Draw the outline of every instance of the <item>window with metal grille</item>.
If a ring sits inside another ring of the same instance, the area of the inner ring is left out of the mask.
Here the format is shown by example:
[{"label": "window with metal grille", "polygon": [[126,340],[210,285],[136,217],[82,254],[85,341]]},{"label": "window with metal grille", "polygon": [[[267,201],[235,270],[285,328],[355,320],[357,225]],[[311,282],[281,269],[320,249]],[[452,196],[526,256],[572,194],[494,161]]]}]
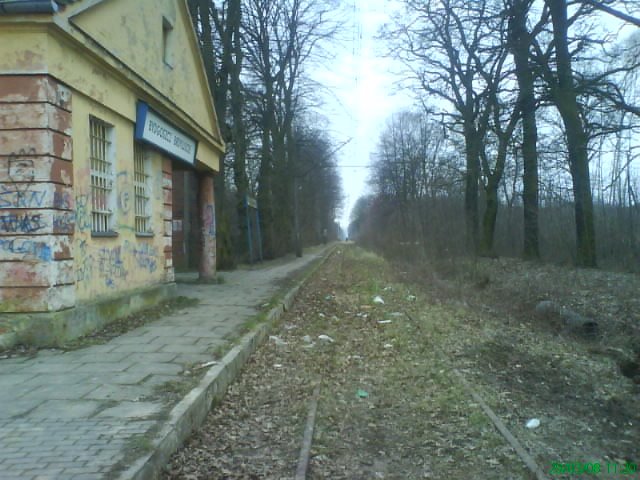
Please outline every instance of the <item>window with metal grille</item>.
[{"label": "window with metal grille", "polygon": [[144,154],[144,147],[138,143],[134,143],[134,183],[135,205],[135,232],[139,234],[147,234],[151,233],[151,225],[149,187],[149,171],[148,162]]},{"label": "window with metal grille", "polygon": [[113,156],[111,139],[113,127],[97,118],[90,117],[90,151],[91,175],[92,221],[92,233],[111,233],[113,229],[113,218],[115,197],[113,174]]}]

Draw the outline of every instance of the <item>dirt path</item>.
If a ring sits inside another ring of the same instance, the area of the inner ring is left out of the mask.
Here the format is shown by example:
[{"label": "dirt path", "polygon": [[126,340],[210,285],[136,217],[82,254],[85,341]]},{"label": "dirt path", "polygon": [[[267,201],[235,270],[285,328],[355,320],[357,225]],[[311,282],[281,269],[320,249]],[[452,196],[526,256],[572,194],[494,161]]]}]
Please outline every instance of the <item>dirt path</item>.
[{"label": "dirt path", "polygon": [[[260,348],[239,379],[199,432],[170,460],[164,479],[293,479],[310,398],[316,384],[321,385],[309,478],[354,479],[528,479],[534,477],[452,371],[457,368],[531,454],[540,467],[549,472],[553,463],[586,462],[615,465],[639,461],[640,423],[637,386],[617,373],[615,364],[606,357],[593,357],[560,344],[554,335],[534,335],[523,325],[496,317],[494,311],[472,308],[457,300],[442,299],[437,292],[397,280],[401,277],[383,259],[352,246],[340,248],[308,283],[267,344]],[[526,429],[525,423],[534,416],[542,422],[537,429]],[[578,478],[556,474],[553,478]],[[636,409],[621,412],[635,403]]]}]

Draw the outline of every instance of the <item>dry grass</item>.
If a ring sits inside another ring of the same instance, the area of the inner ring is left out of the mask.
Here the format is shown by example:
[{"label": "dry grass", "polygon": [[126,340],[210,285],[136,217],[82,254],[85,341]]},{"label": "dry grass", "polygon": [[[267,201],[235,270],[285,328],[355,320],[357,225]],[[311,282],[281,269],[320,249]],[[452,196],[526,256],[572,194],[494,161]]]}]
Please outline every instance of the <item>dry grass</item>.
[{"label": "dry grass", "polygon": [[[309,401],[316,381],[322,384],[309,478],[354,479],[527,479],[533,477],[451,371],[458,368],[533,456],[547,473],[553,462],[639,462],[638,386],[620,374],[613,359],[602,353],[602,339],[577,339],[524,315],[538,298],[546,298],[552,288],[542,266],[496,263],[496,272],[476,263],[451,280],[435,279],[428,270],[415,275],[406,267],[394,268],[379,257],[355,247],[345,247],[331,257],[303,289],[292,310],[286,314],[273,339],[258,350],[239,379],[199,431],[167,466],[164,479],[274,479],[293,478]],[[578,309],[575,299],[589,297],[585,293],[556,300]],[[533,431],[524,427],[526,420],[539,417],[542,425]],[[633,315],[635,297],[617,301]],[[524,285],[528,285],[521,298],[508,290]],[[334,342],[318,340],[318,335],[328,335]],[[377,295],[384,299],[384,305],[372,301]]]}]

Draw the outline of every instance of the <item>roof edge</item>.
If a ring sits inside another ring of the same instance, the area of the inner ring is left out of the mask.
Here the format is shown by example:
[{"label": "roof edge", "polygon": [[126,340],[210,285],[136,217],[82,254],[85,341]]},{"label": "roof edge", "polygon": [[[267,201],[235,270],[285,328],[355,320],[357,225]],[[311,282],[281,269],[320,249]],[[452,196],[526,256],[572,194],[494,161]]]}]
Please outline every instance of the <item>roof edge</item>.
[{"label": "roof edge", "polygon": [[3,1],[0,1],[0,14],[51,14],[56,13],[59,9],[57,3],[53,0],[7,0]]}]

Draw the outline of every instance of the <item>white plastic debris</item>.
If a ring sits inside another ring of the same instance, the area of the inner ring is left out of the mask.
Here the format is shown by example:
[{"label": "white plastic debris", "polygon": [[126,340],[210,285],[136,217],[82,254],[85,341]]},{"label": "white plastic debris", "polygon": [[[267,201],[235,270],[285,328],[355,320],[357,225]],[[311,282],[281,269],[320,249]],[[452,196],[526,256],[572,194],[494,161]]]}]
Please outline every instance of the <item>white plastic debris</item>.
[{"label": "white plastic debris", "polygon": [[388,349],[393,348],[393,345],[389,343],[387,343],[383,345],[384,349]]},{"label": "white plastic debris", "polygon": [[418,298],[414,295],[408,295],[407,298],[408,301],[414,301]]},{"label": "white plastic debris", "polygon": [[381,324],[389,324],[393,322],[390,320],[380,320],[376,323]]},{"label": "white plastic debris", "polygon": [[306,335],[302,337],[303,341],[308,344],[312,343],[312,339],[310,335]]},{"label": "white plastic debris", "polygon": [[532,418],[526,423],[526,427],[530,429],[534,429],[540,426],[540,420],[536,418]]},{"label": "white plastic debris", "polygon": [[331,343],[335,342],[334,341],[330,336],[323,334],[322,334],[318,336],[318,339]]},{"label": "white plastic debris", "polygon": [[379,296],[375,296],[373,299],[373,303],[379,304],[383,304],[385,303],[383,299]]},{"label": "white plastic debris", "polygon": [[319,313],[319,317],[324,318],[327,316],[323,313]]},{"label": "white plastic debris", "polygon": [[287,345],[287,342],[276,336],[271,335],[268,339],[274,342],[276,346],[282,346]]},{"label": "white plastic debris", "polygon": [[282,366],[284,365],[280,364],[277,363],[272,366],[277,369],[284,367]]},{"label": "white plastic debris", "polygon": [[209,361],[204,363],[203,363],[196,366],[195,369],[200,369],[205,368],[218,364],[218,362],[216,361]]}]

